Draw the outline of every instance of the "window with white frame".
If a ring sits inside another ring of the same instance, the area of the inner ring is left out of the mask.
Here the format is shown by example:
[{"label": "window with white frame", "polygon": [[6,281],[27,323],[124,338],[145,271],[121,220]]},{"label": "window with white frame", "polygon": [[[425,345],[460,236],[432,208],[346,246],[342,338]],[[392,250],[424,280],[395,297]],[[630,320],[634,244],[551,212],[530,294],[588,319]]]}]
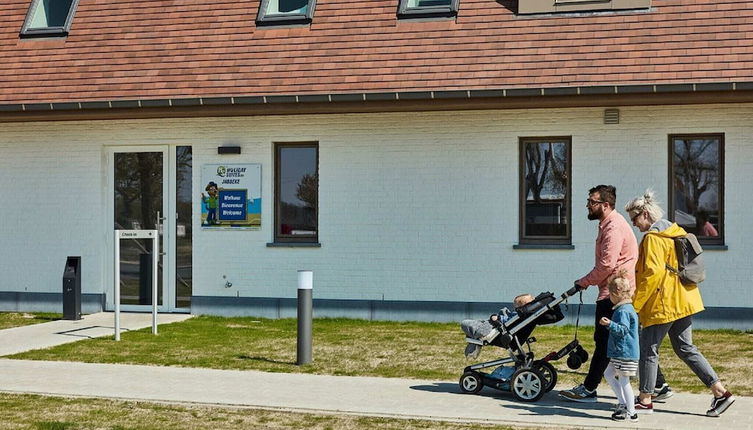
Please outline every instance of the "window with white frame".
[{"label": "window with white frame", "polygon": [[295,24],[301,24],[310,23],[313,17],[315,4],[315,0],[262,0],[257,19],[257,24],[262,25]]},{"label": "window with white frame", "polygon": [[50,36],[66,36],[69,32],[78,0],[32,0],[24,25],[21,32],[21,37]]}]

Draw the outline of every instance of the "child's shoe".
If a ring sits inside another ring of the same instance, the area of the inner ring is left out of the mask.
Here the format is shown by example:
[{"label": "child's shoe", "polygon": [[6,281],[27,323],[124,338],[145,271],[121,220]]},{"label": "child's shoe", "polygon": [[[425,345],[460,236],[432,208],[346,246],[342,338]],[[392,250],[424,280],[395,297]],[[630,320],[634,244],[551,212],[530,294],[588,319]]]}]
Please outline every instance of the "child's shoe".
[{"label": "child's shoe", "polygon": [[623,421],[627,420],[627,412],[624,408],[619,408],[611,415],[611,419],[615,421]]},{"label": "child's shoe", "polygon": [[626,405],[622,404],[617,404],[614,410],[612,415],[612,419],[615,419],[616,416],[620,416],[625,414],[626,412]]},{"label": "child's shoe", "polygon": [[707,416],[716,417],[720,416],[736,399],[728,390],[720,397],[714,397],[712,401],[710,409],[706,413]]},{"label": "child's shoe", "polygon": [[637,413],[629,414],[625,405],[619,404],[615,410],[615,412],[611,415],[611,419],[615,421],[625,421],[636,422],[638,421],[638,417]]}]

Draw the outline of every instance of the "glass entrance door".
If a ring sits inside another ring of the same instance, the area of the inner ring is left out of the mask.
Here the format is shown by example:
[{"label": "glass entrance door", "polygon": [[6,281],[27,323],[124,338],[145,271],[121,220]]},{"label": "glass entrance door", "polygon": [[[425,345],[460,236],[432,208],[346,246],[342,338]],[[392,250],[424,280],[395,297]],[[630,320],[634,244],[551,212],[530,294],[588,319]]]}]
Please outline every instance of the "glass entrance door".
[{"label": "glass entrance door", "polygon": [[[117,150],[113,153],[113,187],[114,221],[113,228],[117,230],[149,230],[156,229],[163,233],[163,216],[167,205],[166,198],[166,152],[163,148],[150,150],[121,152]],[[158,267],[152,267],[152,252],[163,252],[164,235],[160,234],[158,250],[153,250],[151,240],[121,240],[119,268],[114,269],[120,271],[121,307],[125,310],[138,310],[139,307],[150,308],[152,304],[152,270],[157,270],[158,306],[164,309],[164,267],[162,258],[158,257]]]},{"label": "glass entrance door", "polygon": [[[151,240],[121,240],[119,269],[112,263],[113,282],[115,270],[120,272],[121,308],[127,311],[150,311],[152,303],[152,270],[157,270],[158,307],[160,311],[189,311],[192,292],[192,205],[191,200],[192,182],[192,159],[191,146],[150,146],[146,147],[112,147],[108,155],[109,161],[112,229],[121,230],[159,230],[159,250],[153,250]],[[107,309],[114,309],[112,285],[107,291]],[[152,267],[152,255],[155,251],[160,253],[157,268]],[[113,251],[116,244],[110,233]]]}]

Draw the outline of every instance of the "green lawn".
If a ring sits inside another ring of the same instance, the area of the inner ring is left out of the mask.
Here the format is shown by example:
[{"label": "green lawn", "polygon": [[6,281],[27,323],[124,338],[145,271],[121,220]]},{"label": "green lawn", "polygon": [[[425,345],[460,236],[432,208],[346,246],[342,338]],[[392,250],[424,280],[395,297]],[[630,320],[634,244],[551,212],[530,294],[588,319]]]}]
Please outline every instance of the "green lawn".
[{"label": "green lawn", "polygon": [[231,430],[264,429],[347,430],[355,429],[434,430],[511,430],[511,427],[498,427],[490,425],[384,418],[314,414],[240,408],[207,407],[192,405],[185,406],[142,402],[95,399],[52,397],[0,393],[0,428],[10,430],[103,430],[175,430],[216,429]]},{"label": "green lawn", "polygon": [[[457,323],[415,323],[386,322],[340,319],[315,319],[313,325],[313,363],[305,366],[296,366],[296,320],[290,319],[229,318],[201,316],[180,323],[162,325],[158,336],[153,336],[148,329],[123,334],[121,343],[114,342],[112,337],[88,340],[14,355],[10,358],[49,360],[65,360],[75,357],[81,362],[123,363],[227,369],[250,369],[274,372],[298,372],[322,374],[415,378],[437,380],[457,380],[469,362],[463,357],[464,337]],[[704,352],[730,390],[741,395],[753,395],[753,377],[750,372],[749,358],[753,349],[753,334],[729,330],[697,331],[693,337],[700,350]],[[673,354],[666,340],[662,350],[661,364],[672,387],[677,390],[700,393],[707,391],[688,368]],[[541,357],[566,345],[573,338],[574,326],[543,326],[536,329],[533,334],[539,341],[533,345],[536,356]],[[588,364],[575,371],[568,369],[563,360],[554,364],[559,372],[558,388],[568,388],[583,381]],[[589,352],[593,349],[592,329],[580,327],[579,338]],[[493,359],[506,354],[505,350],[486,346],[478,361]]]},{"label": "green lawn", "polygon": [[57,320],[62,318],[62,314],[50,313],[26,313],[4,312],[0,312],[0,329],[3,329],[41,323]]}]

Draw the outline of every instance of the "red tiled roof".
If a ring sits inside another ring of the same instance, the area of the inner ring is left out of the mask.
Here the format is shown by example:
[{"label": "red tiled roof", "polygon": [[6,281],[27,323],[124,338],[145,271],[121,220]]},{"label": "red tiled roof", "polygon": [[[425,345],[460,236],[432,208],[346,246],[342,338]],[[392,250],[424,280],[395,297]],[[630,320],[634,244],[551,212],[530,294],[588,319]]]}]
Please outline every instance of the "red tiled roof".
[{"label": "red tiled roof", "polygon": [[291,28],[257,28],[254,23],[260,0],[167,1],[161,0],[80,0],[68,38],[62,40],[20,39],[18,35],[31,0],[4,0],[0,5],[0,104],[106,100],[290,94],[317,94],[591,86],[753,81],[753,2],[746,0],[654,0],[650,11],[537,16],[517,16],[508,6],[510,0],[461,0],[457,18],[449,20],[409,21],[396,19],[397,0],[318,0],[312,26]]}]

